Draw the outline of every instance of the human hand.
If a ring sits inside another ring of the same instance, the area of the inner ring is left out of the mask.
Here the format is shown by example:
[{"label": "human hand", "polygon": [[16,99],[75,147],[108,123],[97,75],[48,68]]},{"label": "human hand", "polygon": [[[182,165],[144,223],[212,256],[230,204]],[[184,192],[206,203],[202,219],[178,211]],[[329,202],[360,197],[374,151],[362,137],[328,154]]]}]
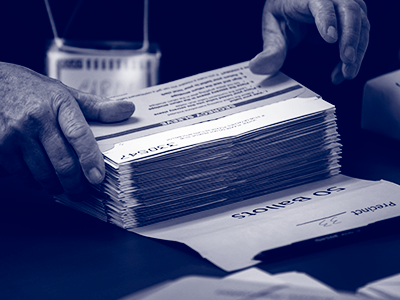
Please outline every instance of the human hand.
[{"label": "human hand", "polygon": [[250,61],[250,68],[253,73],[260,74],[274,74],[281,68],[286,57],[287,49],[295,47],[302,39],[303,41],[314,22],[321,37],[328,43],[339,41],[340,61],[331,74],[331,79],[334,84],[338,84],[347,79],[353,79],[358,73],[368,45],[370,25],[367,16],[367,6],[362,0],[267,0],[264,7],[262,29],[264,45],[264,50]]},{"label": "human hand", "polygon": [[39,74],[20,66],[0,62],[0,165],[10,173],[19,176],[28,183],[35,185],[39,184],[51,194],[59,194],[65,192],[71,199],[76,200],[85,192],[85,176],[91,184],[100,184],[104,178],[105,170],[103,157],[85,118],[106,122],[120,121],[129,118],[135,110],[133,103],[126,101],[112,101],[105,98],[84,93],[66,86],[59,81]]}]

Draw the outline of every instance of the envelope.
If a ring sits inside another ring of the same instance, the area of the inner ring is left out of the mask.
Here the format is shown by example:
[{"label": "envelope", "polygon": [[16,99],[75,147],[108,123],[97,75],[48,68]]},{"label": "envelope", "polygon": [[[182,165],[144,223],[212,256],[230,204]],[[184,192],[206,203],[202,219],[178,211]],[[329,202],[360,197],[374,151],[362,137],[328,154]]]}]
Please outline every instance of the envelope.
[{"label": "envelope", "polygon": [[148,237],[181,242],[195,250],[201,255],[226,271],[234,271],[260,263],[254,257],[263,252],[305,241],[311,242],[310,246],[330,241],[338,241],[351,235],[357,235],[360,230],[384,220],[396,218],[400,215],[400,186],[387,181],[371,181],[358,179],[341,175],[337,175],[328,179],[311,183],[226,206],[131,230]]}]

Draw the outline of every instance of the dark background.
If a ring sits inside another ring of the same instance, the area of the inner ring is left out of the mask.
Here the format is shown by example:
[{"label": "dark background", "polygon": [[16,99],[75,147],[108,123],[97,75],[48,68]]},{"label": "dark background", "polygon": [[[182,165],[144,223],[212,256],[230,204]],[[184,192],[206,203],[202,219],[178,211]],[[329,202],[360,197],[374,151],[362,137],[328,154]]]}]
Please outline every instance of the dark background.
[{"label": "dark background", "polygon": [[[131,233],[55,203],[49,195],[42,191],[35,191],[22,187],[16,178],[0,178],[0,299],[114,299],[166,280],[192,274],[222,276],[227,274],[201,258],[193,251],[182,245],[145,238]],[[337,45],[305,42],[290,51],[282,71],[316,92],[337,107],[338,124],[343,144],[342,170],[344,174],[367,179],[385,179],[400,183],[399,143],[368,134],[360,130],[362,91],[367,80],[400,68],[399,52],[400,48],[400,0],[368,0],[368,6],[371,25],[370,44],[358,77],[335,87],[330,83],[330,74],[339,58]],[[159,44],[162,53],[160,79],[161,83],[251,59],[262,50],[261,19],[264,0],[237,1],[223,0],[183,1],[150,0],[150,40]],[[400,233],[354,244],[350,247],[342,246],[312,254],[293,257],[285,261],[260,265],[262,269],[272,273],[296,270],[310,275],[337,289],[352,291],[371,281],[399,273]],[[113,39],[136,40],[141,38],[139,9],[141,1],[133,0],[94,1],[85,0],[74,15],[74,10],[80,0],[50,0],[56,20],[60,36],[70,39]],[[43,74],[46,44],[53,37],[44,2],[37,0],[2,1],[0,12],[0,61],[19,64]]]},{"label": "dark background", "polygon": [[[159,44],[162,54],[160,76],[161,83],[251,59],[262,50],[261,21],[264,0],[238,1],[218,0],[190,1],[176,0],[170,1],[150,0],[150,40]],[[366,0],[371,25],[370,42],[361,70],[357,78],[337,86],[331,85],[330,74],[339,59],[337,44],[317,43],[304,42],[289,53],[282,71],[319,94],[326,100],[337,106],[338,124],[345,143],[348,133],[359,128],[362,89],[367,80],[399,68],[400,29],[400,0],[384,0],[378,1]],[[60,36],[67,39],[141,40],[142,0],[115,0],[111,1],[73,0],[66,1],[50,0],[58,31]],[[53,37],[44,2],[39,0],[15,0],[2,3],[0,22],[0,61],[20,64],[43,74],[46,43]]]}]

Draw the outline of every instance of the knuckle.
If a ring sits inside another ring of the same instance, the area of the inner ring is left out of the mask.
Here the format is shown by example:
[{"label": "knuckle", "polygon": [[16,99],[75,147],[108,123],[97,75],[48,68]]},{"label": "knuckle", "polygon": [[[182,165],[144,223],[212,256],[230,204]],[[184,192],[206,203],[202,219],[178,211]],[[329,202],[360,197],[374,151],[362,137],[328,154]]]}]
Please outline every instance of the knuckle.
[{"label": "knuckle", "polygon": [[340,3],[340,7],[349,11],[355,12],[359,12],[359,11],[361,8],[359,4],[356,1],[352,0],[341,0]]},{"label": "knuckle", "polygon": [[65,127],[63,128],[63,132],[65,136],[66,136],[70,143],[74,144],[76,143],[80,143],[81,139],[84,142],[89,138],[88,135],[87,129],[85,125],[73,119],[70,119],[65,123]]},{"label": "knuckle", "polygon": [[68,105],[69,107],[71,100],[71,96],[66,90],[59,88],[61,89],[56,89],[51,95],[51,101],[54,106],[54,107],[58,109],[61,105]]},{"label": "knuckle", "polygon": [[89,99],[91,98],[87,99],[82,103],[82,107],[83,105],[85,111],[90,118],[93,119],[99,119],[100,115],[102,110],[101,109],[103,102],[99,102],[93,99]]},{"label": "knuckle", "polygon": [[359,4],[351,0],[342,0],[339,6],[338,5],[338,9],[341,13],[339,14],[346,17],[344,18],[353,19],[359,19],[362,14],[365,14]]},{"label": "knuckle", "polygon": [[23,107],[19,107],[17,104],[12,110],[8,110],[6,115],[3,113],[1,117],[0,126],[1,131],[0,138],[0,143],[3,144],[7,140],[19,139],[22,138],[28,134],[32,136],[37,134],[46,124],[54,118],[54,117],[50,108],[46,103],[37,101],[30,101]]},{"label": "knuckle", "polygon": [[70,143],[81,143],[81,139],[84,143],[86,139],[90,139],[90,134],[91,132],[87,124],[84,120],[83,115],[82,118],[77,118],[77,114],[81,114],[78,104],[68,91],[62,91],[57,92],[52,95],[53,103],[57,109],[58,115],[62,115],[63,122],[62,123],[62,129],[63,133]]},{"label": "knuckle", "polygon": [[56,172],[58,176],[65,178],[73,177],[78,175],[80,171],[80,168],[75,164],[73,159],[69,157],[63,157],[55,163],[54,167]]},{"label": "knuckle", "polygon": [[80,160],[80,165],[81,163],[82,167],[86,168],[91,165],[98,160],[97,153],[94,151],[92,152],[85,153],[85,155],[82,155],[79,160]]},{"label": "knuckle", "polygon": [[21,114],[21,119],[25,125],[29,127],[39,125],[46,122],[47,121],[52,117],[52,111],[48,104],[45,102],[41,102],[37,101],[32,104],[33,105],[28,106],[24,114],[22,116]]},{"label": "knuckle", "polygon": [[322,19],[326,19],[330,20],[332,19],[336,19],[336,14],[333,5],[327,5],[327,3],[318,1],[314,2],[311,2],[310,5],[310,9],[312,6],[314,11],[315,9],[315,14],[318,18]]},{"label": "knuckle", "polygon": [[349,11],[358,15],[360,15],[362,11],[362,9],[358,3],[351,1],[352,2],[348,2],[346,6],[347,6],[347,10],[349,10]]},{"label": "knuckle", "polygon": [[93,136],[89,128],[83,124],[78,124],[71,121],[70,123],[66,125],[65,134],[69,142],[76,149],[79,160],[82,166],[89,164],[97,158],[97,153],[94,149],[95,141]]},{"label": "knuckle", "polygon": [[366,3],[362,0],[355,0],[357,3],[365,13],[366,15],[367,13],[368,12]]}]

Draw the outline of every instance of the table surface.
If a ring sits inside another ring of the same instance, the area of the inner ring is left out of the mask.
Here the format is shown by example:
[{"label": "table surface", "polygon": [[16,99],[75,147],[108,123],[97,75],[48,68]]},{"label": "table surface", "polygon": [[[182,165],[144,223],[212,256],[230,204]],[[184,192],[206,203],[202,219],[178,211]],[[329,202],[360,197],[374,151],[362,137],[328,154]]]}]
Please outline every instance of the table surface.
[{"label": "table surface", "polygon": [[[1,205],[0,230],[0,299],[75,299],[116,299],[162,282],[188,275],[224,276],[228,274],[202,258],[194,251],[182,244],[159,241],[134,234],[54,202],[51,196],[42,191],[34,191],[22,186],[17,178],[0,178],[0,201]],[[355,115],[360,112],[362,86],[366,80],[398,68],[399,41],[397,31],[399,27],[398,8],[400,4],[397,0],[367,1],[369,18],[372,25],[370,44],[363,62],[362,72],[349,84],[344,83],[327,90],[323,82],[328,80],[331,70],[337,62],[337,46],[329,50],[326,44],[307,46],[301,51],[301,45],[287,57],[286,64],[283,69],[287,74],[321,95],[328,101],[334,99],[338,110],[339,128],[343,137],[342,173],[359,178],[375,180],[384,179],[400,184],[400,143],[357,130],[347,131],[347,123],[359,123]],[[165,82],[217,67],[230,64],[236,59],[247,60],[262,47],[261,35],[258,31],[264,0],[245,6],[241,4],[215,5],[215,1],[196,6],[197,13],[192,11],[192,2],[175,0],[173,6],[167,1],[157,1],[158,10],[152,10],[152,20],[160,20],[151,30],[151,38],[162,45],[163,60],[160,78]],[[395,233],[304,255],[297,255],[280,261],[256,265],[269,273],[291,271],[304,272],[337,289],[352,291],[374,280],[400,273],[400,229]],[[43,6],[39,7],[35,1],[4,1],[3,5],[12,17],[0,18],[0,22],[6,30],[2,34],[2,39],[8,46],[1,49],[1,60],[23,65],[38,71],[43,69],[42,48],[39,39],[51,38],[48,20]],[[84,25],[88,24],[86,14],[82,14]],[[185,57],[184,66],[176,66]],[[82,32],[78,21],[77,32]],[[354,85],[358,80],[357,94]],[[188,59],[187,49],[192,51]],[[354,103],[355,109],[347,108]],[[29,7],[23,11],[19,7]]]},{"label": "table surface", "polygon": [[[221,277],[228,274],[201,257],[194,251],[182,244],[151,239],[134,234],[54,202],[50,196],[42,191],[30,190],[22,186],[16,178],[6,177],[0,179],[0,194],[2,209],[0,236],[0,299],[115,299],[162,282],[188,275],[204,275]],[[400,230],[393,233],[316,252],[290,257],[284,260],[256,265],[262,269],[271,273],[294,271],[304,272],[337,289],[353,291],[371,281],[400,273]],[[360,178],[377,180],[382,178],[400,184],[400,162],[397,155],[400,149],[400,143],[360,131],[345,139],[343,149],[342,170],[344,174]]]}]

